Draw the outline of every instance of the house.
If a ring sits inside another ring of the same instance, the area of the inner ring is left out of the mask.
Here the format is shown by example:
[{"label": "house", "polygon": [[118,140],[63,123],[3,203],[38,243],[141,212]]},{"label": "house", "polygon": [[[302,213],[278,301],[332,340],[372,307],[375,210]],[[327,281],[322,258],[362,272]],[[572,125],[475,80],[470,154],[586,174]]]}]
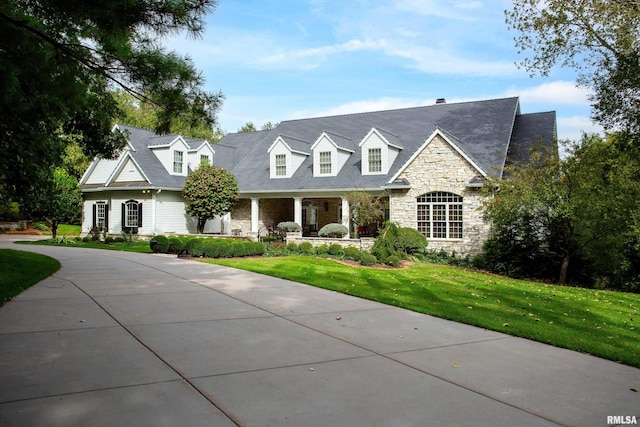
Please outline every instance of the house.
[{"label": "house", "polygon": [[81,180],[84,202],[83,232],[97,225],[117,235],[123,230],[145,235],[172,233],[195,233],[196,221],[185,214],[180,192],[186,175],[203,161],[209,161],[230,171],[237,177],[241,199],[231,213],[208,222],[205,232],[229,234],[232,229],[244,235],[256,236],[265,228],[283,221],[295,221],[303,227],[305,234],[314,235],[323,225],[336,222],[348,225],[350,214],[345,195],[356,189],[384,198],[387,208],[386,217],[404,227],[416,228],[427,237],[430,247],[465,254],[478,253],[491,228],[482,218],[480,189],[488,175],[501,177],[506,163],[527,161],[531,147],[539,143],[550,145],[557,138],[555,112],[521,114],[518,97],[456,103],[439,102],[429,106],[335,116],[283,121],[272,130],[229,134],[216,145],[175,135],[159,136],[142,129],[119,125],[114,130],[128,133],[128,145],[115,160],[95,159]]}]

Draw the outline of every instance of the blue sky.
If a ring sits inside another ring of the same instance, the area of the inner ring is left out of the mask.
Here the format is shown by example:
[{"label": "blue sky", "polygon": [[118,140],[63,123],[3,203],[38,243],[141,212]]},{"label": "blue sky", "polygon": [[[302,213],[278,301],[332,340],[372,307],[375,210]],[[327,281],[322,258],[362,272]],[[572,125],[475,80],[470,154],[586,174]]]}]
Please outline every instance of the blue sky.
[{"label": "blue sky", "polygon": [[575,86],[575,71],[555,68],[548,77],[532,77],[514,64],[521,60],[513,41],[515,33],[509,31],[504,20],[504,10],[511,7],[511,1],[369,0],[220,0],[215,12],[208,16],[206,31],[200,39],[177,37],[166,40],[167,48],[190,56],[205,76],[207,90],[222,90],[226,98],[218,120],[223,130],[234,132],[249,120],[258,127],[269,121],[275,123],[290,119],[430,105],[439,97],[453,102],[519,96],[523,113],[557,111],[559,139],[578,140],[582,131],[597,132],[602,130],[591,122],[587,91]]}]

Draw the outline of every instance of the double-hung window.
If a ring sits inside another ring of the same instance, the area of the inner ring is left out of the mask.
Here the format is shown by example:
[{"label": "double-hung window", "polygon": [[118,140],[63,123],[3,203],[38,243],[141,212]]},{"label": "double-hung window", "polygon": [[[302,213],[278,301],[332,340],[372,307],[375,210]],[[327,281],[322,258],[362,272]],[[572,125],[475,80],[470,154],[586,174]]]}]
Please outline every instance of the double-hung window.
[{"label": "double-hung window", "polygon": [[428,238],[441,239],[461,239],[463,236],[463,217],[462,204],[463,198],[452,193],[442,192],[432,192],[421,196],[417,198],[417,229]]},{"label": "double-hung window", "polygon": [[377,172],[382,172],[382,157],[381,148],[369,148],[368,151],[368,167],[370,173]]},{"label": "double-hung window", "polygon": [[332,172],[331,153],[332,152],[329,151],[325,152],[320,152],[319,155],[319,162],[320,174],[331,174]]},{"label": "double-hung window", "polygon": [[275,175],[279,177],[283,177],[287,175],[286,162],[286,155],[284,154],[278,154],[276,155],[275,156]]},{"label": "double-hung window", "polygon": [[183,172],[183,152],[181,151],[174,151],[173,166],[173,172],[175,173],[182,174]]},{"label": "double-hung window", "polygon": [[130,232],[137,233],[139,228],[142,227],[142,203],[135,200],[129,200],[122,204],[122,230],[125,232]]},{"label": "double-hung window", "polygon": [[201,155],[200,158],[200,165],[210,165],[210,160],[208,155]]}]

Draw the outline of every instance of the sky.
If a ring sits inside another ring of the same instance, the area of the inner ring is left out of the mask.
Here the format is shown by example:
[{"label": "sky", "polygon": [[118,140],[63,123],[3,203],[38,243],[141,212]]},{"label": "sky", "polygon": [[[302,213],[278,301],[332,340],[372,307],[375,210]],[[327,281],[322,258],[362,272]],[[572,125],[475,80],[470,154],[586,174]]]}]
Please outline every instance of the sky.
[{"label": "sky", "polygon": [[200,38],[177,36],[163,41],[166,48],[190,57],[206,78],[205,89],[224,93],[225,99],[217,121],[225,132],[235,132],[250,120],[258,129],[267,122],[276,123],[284,120],[431,105],[439,98],[445,98],[448,103],[519,96],[522,113],[557,111],[558,139],[579,140],[583,132],[602,132],[591,120],[587,89],[575,87],[576,73],[570,69],[554,68],[547,77],[533,76],[516,65],[525,57],[520,55],[513,40],[516,35],[505,23],[504,10],[512,7],[511,1],[452,0],[219,0],[217,7],[207,18],[206,29]]}]

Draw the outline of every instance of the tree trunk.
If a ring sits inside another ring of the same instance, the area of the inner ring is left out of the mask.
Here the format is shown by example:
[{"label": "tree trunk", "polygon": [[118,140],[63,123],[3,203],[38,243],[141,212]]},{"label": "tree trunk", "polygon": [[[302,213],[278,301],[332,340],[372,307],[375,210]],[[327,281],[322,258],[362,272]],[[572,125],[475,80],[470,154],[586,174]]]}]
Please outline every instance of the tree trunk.
[{"label": "tree trunk", "polygon": [[564,285],[567,283],[568,271],[570,260],[571,255],[567,252],[565,252],[562,259],[560,274],[559,281],[560,284]]},{"label": "tree trunk", "polygon": [[204,232],[204,230],[207,219],[203,219],[199,218],[198,220],[197,227],[197,233],[199,234],[203,234]]},{"label": "tree trunk", "polygon": [[57,235],[58,223],[57,221],[52,221],[52,228],[51,226],[52,232],[52,238],[55,239]]}]

